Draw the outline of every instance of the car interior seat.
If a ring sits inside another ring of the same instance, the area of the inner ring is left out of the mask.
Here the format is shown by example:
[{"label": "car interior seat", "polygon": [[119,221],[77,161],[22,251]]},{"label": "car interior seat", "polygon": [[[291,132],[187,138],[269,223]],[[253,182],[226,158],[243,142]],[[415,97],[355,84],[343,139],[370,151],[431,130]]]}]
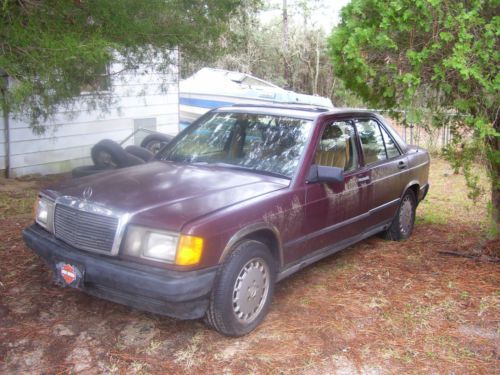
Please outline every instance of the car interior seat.
[{"label": "car interior seat", "polygon": [[349,137],[345,136],[339,126],[335,125],[330,125],[325,131],[320,142],[319,148],[316,152],[315,163],[324,166],[338,167],[339,168],[345,169],[346,165],[349,160]]}]

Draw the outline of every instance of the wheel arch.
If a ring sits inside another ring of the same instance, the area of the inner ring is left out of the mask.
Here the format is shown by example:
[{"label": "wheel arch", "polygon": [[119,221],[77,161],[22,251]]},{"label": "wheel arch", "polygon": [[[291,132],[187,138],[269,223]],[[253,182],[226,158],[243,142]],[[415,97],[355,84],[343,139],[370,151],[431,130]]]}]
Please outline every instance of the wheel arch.
[{"label": "wheel arch", "polygon": [[402,199],[408,190],[411,190],[414,194],[415,200],[418,205],[419,199],[420,183],[417,181],[411,181],[411,182],[407,184],[407,185],[403,191],[400,198]]},{"label": "wheel arch", "polygon": [[283,255],[281,239],[278,229],[270,224],[262,222],[249,225],[239,230],[234,234],[231,237],[225,246],[221,255],[219,258],[219,264],[221,264],[235,247],[236,244],[241,241],[246,239],[251,240],[256,240],[262,242],[267,245],[273,257],[276,261],[279,270],[283,264]]}]

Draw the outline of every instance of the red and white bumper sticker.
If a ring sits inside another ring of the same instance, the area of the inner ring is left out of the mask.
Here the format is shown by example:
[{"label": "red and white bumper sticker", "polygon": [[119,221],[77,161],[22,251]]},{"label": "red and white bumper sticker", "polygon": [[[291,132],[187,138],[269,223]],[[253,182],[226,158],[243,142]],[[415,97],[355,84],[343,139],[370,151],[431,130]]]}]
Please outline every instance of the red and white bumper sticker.
[{"label": "red and white bumper sticker", "polygon": [[58,275],[58,280],[64,280],[61,284],[66,285],[78,286],[78,285],[82,279],[82,270],[75,266],[68,263],[59,262],[56,266],[56,271]]},{"label": "red and white bumper sticker", "polygon": [[76,272],[73,266],[69,264],[65,264],[61,269],[61,275],[66,282],[67,284],[71,284],[72,282],[76,280],[77,277]]}]

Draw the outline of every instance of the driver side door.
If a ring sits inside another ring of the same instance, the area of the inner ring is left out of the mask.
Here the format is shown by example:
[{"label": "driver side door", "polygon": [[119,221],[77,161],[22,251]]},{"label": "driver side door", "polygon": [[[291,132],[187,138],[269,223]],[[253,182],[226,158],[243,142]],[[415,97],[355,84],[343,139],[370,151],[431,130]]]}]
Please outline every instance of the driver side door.
[{"label": "driver side door", "polygon": [[309,183],[306,187],[305,210],[307,226],[307,242],[302,255],[303,256],[317,250],[324,249],[362,233],[367,215],[368,206],[364,202],[370,201],[369,174],[361,166],[358,137],[354,123],[350,118],[327,123],[323,130],[320,141],[316,149],[314,164],[325,166],[342,168],[344,172],[344,183]]}]

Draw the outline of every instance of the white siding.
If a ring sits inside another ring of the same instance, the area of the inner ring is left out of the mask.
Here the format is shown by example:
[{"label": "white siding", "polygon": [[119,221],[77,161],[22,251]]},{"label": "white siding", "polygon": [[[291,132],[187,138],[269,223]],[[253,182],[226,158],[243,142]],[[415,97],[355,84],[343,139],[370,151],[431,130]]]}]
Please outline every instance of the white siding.
[{"label": "white siding", "polygon": [[[98,110],[88,111],[83,104],[79,110],[71,112],[59,112],[47,126],[46,132],[41,135],[34,134],[27,123],[18,119],[10,119],[10,154],[11,176],[18,176],[35,173],[45,174],[66,172],[79,165],[91,164],[90,149],[96,142],[106,138],[120,142],[134,131],[134,120],[152,118],[156,120],[156,130],[170,134],[176,134],[178,130],[178,71],[176,66],[172,66],[170,74],[161,75],[153,73],[143,75],[130,73],[113,75],[112,88],[109,94],[112,99],[111,103],[104,111]],[[3,121],[0,121],[0,169],[5,168],[5,155]],[[121,67],[117,64],[113,66],[112,71],[120,71]]]}]

